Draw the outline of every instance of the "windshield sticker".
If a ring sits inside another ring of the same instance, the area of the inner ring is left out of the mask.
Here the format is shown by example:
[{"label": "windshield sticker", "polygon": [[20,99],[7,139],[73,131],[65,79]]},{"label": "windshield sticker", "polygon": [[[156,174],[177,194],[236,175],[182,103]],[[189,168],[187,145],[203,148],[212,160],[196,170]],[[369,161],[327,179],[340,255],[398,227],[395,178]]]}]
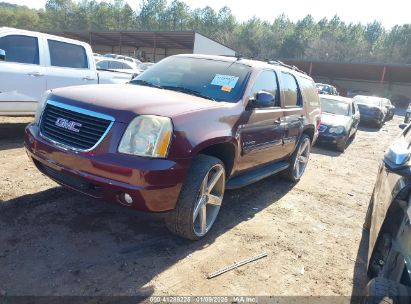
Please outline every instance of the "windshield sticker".
[{"label": "windshield sticker", "polygon": [[221,90],[227,92],[231,92],[232,88],[228,86],[223,86],[222,85]]},{"label": "windshield sticker", "polygon": [[230,87],[231,89],[235,87],[239,79],[239,77],[229,75],[225,75],[217,74],[216,75],[214,78],[211,83],[213,85],[220,86],[224,87],[222,86]]}]

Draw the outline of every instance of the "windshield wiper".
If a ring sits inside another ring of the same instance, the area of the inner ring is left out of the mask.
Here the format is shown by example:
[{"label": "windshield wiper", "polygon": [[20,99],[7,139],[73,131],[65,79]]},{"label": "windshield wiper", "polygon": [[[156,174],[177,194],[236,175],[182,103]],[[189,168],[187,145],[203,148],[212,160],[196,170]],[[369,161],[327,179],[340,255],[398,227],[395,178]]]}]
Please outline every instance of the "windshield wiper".
[{"label": "windshield wiper", "polygon": [[162,88],[164,89],[176,91],[180,92],[185,93],[199,97],[207,99],[214,101],[216,101],[215,99],[209,96],[205,95],[198,91],[183,87],[167,86],[163,86]]},{"label": "windshield wiper", "polygon": [[132,80],[128,83],[133,84],[139,84],[145,86],[146,86],[157,88],[161,89],[165,88],[160,86],[147,81],[139,79],[134,79],[136,80]]}]

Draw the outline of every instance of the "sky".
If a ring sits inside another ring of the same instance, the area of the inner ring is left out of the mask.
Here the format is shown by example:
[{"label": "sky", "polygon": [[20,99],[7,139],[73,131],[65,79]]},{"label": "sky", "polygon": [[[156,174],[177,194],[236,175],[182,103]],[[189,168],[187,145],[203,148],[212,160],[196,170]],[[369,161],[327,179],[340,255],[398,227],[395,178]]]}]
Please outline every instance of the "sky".
[{"label": "sky", "polygon": [[[317,21],[324,17],[331,18],[337,13],[343,21],[356,23],[360,22],[364,24],[377,20],[381,22],[387,29],[397,24],[411,23],[410,6],[409,1],[403,0],[380,1],[374,0],[313,0],[309,1],[305,0],[254,0],[250,1],[246,0],[183,0],[192,8],[201,8],[207,5],[218,11],[221,7],[226,6],[230,7],[233,13],[239,21],[245,21],[254,16],[270,21],[274,19],[283,12],[286,15],[293,21],[300,19],[310,13]],[[25,5],[32,8],[43,8],[46,0],[0,0],[21,5]],[[126,0],[134,9],[138,8],[141,2],[140,0]],[[110,0],[105,1],[110,2]]]}]

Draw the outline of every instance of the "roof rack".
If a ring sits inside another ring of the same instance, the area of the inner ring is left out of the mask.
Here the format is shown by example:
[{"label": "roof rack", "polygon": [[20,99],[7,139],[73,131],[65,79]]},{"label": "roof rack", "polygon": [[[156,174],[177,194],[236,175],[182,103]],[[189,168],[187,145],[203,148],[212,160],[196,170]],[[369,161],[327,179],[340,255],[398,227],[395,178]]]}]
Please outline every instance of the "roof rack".
[{"label": "roof rack", "polygon": [[299,68],[294,65],[289,65],[284,63],[284,62],[277,60],[269,60],[267,61],[269,64],[282,66],[293,70],[304,74],[307,75],[307,73],[299,69]]}]

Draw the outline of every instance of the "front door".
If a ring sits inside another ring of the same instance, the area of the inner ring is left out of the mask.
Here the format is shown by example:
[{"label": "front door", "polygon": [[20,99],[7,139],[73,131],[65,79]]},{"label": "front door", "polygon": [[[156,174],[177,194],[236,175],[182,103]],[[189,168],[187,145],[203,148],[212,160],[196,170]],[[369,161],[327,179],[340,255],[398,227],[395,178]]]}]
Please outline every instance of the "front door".
[{"label": "front door", "polygon": [[272,107],[262,108],[255,108],[248,106],[243,114],[243,121],[247,122],[239,127],[239,131],[241,146],[241,156],[238,169],[240,172],[281,159],[284,155],[283,142],[283,133],[284,135],[283,121],[284,115],[280,103],[277,77],[275,72],[271,70],[265,70],[258,76],[250,93],[250,98],[256,98],[257,93],[262,92],[269,92],[274,98]]},{"label": "front door", "polygon": [[0,38],[0,48],[6,52],[5,61],[0,61],[0,114],[18,115],[21,114],[33,114],[36,110],[37,104],[46,88],[45,72],[40,59],[41,49],[39,46],[39,38],[35,35],[27,35],[7,34]]}]

